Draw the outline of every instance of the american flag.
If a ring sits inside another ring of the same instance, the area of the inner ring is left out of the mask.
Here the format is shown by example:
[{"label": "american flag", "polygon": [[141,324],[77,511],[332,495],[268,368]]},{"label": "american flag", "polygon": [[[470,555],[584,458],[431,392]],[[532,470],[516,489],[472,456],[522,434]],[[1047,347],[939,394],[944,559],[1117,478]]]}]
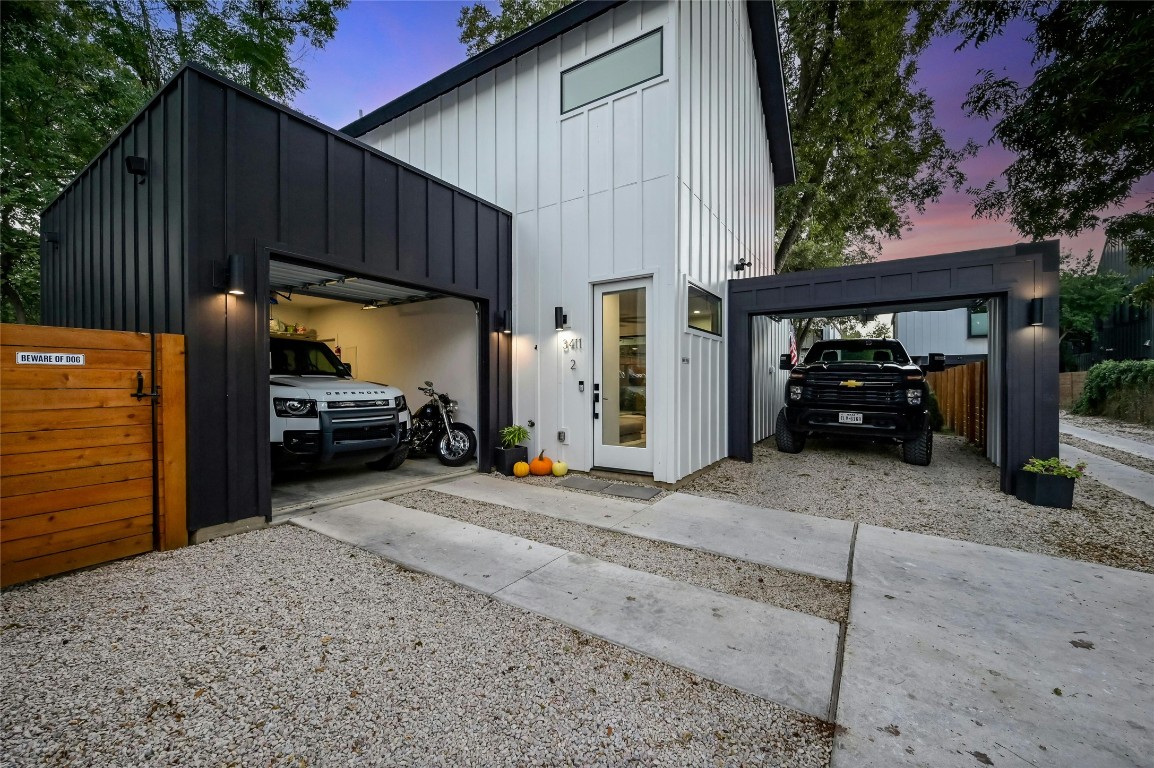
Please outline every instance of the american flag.
[{"label": "american flag", "polygon": [[796,341],[793,331],[791,329],[789,344],[789,353],[791,365],[797,365],[798,361],[798,355]]}]

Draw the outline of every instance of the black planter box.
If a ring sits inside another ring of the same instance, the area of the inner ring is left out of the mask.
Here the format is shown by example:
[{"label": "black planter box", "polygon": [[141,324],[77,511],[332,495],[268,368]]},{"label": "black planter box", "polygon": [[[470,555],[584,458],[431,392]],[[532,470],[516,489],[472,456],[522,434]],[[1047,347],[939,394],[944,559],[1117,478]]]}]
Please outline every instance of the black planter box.
[{"label": "black planter box", "polygon": [[493,449],[493,465],[496,470],[507,476],[512,476],[514,464],[520,461],[528,461],[527,447],[523,446],[516,446],[508,449],[498,447]]},{"label": "black planter box", "polygon": [[1068,509],[1072,508],[1075,480],[1076,479],[1021,470],[1017,472],[1015,494],[1018,499],[1036,506],[1041,506]]}]

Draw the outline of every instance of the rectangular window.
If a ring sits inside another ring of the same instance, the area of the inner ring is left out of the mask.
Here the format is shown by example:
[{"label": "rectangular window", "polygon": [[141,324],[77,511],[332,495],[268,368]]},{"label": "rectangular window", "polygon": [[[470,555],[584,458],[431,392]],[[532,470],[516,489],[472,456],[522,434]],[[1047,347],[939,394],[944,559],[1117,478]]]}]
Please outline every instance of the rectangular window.
[{"label": "rectangular window", "polygon": [[968,338],[988,337],[989,333],[989,320],[988,307],[984,304],[978,308],[970,307],[967,312],[968,322]]},{"label": "rectangular window", "polygon": [[561,73],[561,111],[565,113],[662,75],[662,29],[650,33],[566,71]]},{"label": "rectangular window", "polygon": [[722,299],[695,286],[689,284],[688,305],[688,327],[720,336],[722,332],[722,321],[721,317],[722,305]]}]

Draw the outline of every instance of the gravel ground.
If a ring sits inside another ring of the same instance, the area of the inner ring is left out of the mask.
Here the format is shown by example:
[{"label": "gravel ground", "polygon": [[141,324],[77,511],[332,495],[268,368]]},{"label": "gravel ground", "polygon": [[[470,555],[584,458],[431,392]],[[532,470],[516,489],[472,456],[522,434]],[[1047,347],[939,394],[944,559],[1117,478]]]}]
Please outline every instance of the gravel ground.
[{"label": "gravel ground", "polygon": [[1154,445],[1154,428],[1148,426],[1099,417],[1085,416],[1073,414],[1067,411],[1060,411],[1060,418],[1073,426],[1093,430],[1107,434],[1123,437]]},{"label": "gravel ground", "polygon": [[1154,573],[1154,508],[1086,477],[1077,482],[1073,510],[1031,506],[999,491],[999,471],[981,453],[957,436],[935,434],[933,465],[919,468],[901,462],[897,446],[829,439],[810,439],[801,455],[778,453],[771,439],[755,445],[753,464],[726,459],[681,488],[684,492],[904,530]]},{"label": "gravel ground", "polygon": [[12,588],[3,593],[3,688],[0,694],[0,758],[4,765],[294,765],[733,765],[828,766],[831,745],[830,726],[441,581],[393,566],[380,558],[295,526],[284,525],[170,552],[150,554],[83,572]]},{"label": "gravel ground", "polygon": [[1129,452],[1111,448],[1089,441],[1063,434],[1059,437],[1061,442],[1145,472],[1154,474],[1154,461]]},{"label": "gravel ground", "polygon": [[847,620],[850,594],[849,585],[794,573],[585,525],[430,491],[420,491],[389,499],[393,503],[589,555],[610,562],[721,592],[841,622]]}]

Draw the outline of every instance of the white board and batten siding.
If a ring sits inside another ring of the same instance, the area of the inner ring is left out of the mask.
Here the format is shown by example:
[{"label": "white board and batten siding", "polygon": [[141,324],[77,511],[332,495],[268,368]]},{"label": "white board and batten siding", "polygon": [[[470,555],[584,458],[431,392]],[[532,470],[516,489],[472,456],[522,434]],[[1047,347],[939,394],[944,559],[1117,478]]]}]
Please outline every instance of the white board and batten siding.
[{"label": "white board and batten siding", "polygon": [[[744,3],[631,2],[615,8],[360,137],[362,141],[513,212],[514,419],[520,424],[536,421],[531,449],[566,461],[575,469],[588,469],[592,460],[593,284],[640,277],[652,278],[649,326],[649,439],[654,448],[654,478],[673,482],[726,454],[726,365],[724,340],[687,329],[688,281],[722,297],[741,253],[756,266],[744,274],[768,274],[772,251],[772,179]],[[662,27],[662,75],[561,115],[561,72]],[[570,328],[554,331],[553,307],[564,306]],[[562,343],[579,337],[581,348],[564,353]],[[557,441],[561,428],[569,434],[565,445]],[[725,67],[734,67],[734,77],[722,77]]]},{"label": "white board and batten siding", "polygon": [[964,308],[929,312],[904,312],[894,314],[894,336],[901,341],[908,354],[915,356],[925,356],[932,352],[939,352],[948,355],[978,355],[987,354],[989,345],[987,337],[968,338],[968,309]]}]

